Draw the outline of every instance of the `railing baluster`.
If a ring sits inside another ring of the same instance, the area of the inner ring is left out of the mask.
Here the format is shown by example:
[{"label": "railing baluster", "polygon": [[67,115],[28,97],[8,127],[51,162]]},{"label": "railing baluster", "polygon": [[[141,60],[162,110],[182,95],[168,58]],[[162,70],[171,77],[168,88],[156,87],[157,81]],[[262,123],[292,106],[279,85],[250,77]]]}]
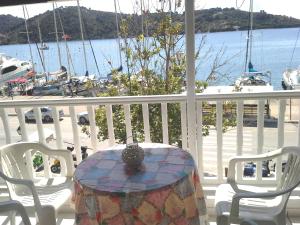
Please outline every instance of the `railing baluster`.
[{"label": "railing baluster", "polygon": [[39,107],[35,107],[33,108],[34,112],[34,117],[36,122],[37,130],[38,130],[39,142],[44,144],[46,143],[45,138],[43,127],[42,117],[41,113],[41,109]]},{"label": "railing baluster", "polygon": [[[237,128],[236,145],[237,143],[236,149],[236,153],[238,156],[242,155],[243,147],[243,119],[244,105],[243,101],[239,100],[238,102],[237,100],[236,114],[237,112]],[[242,172],[243,170],[240,162],[237,166],[237,179],[241,181],[243,174]]]},{"label": "railing baluster", "polygon": [[1,108],[0,111],[2,121],[4,129],[6,141],[6,144],[10,144],[12,142],[11,131],[9,127],[9,124],[8,115],[5,109]]},{"label": "railing baluster", "polygon": [[217,142],[217,166],[218,178],[219,182],[222,182],[223,180],[223,157],[222,153],[223,149],[223,128],[222,130],[223,124],[223,111],[222,106],[223,102],[221,101],[217,101],[216,106],[216,116]]},{"label": "railing baluster", "polygon": [[[258,102],[257,121],[257,154],[261,154],[263,153],[264,137],[264,118],[265,104],[265,100],[259,100]],[[257,162],[256,168],[256,172],[257,180],[260,181],[262,180],[262,164],[259,162]]]},{"label": "railing baluster", "polygon": [[[24,110],[21,108],[16,108],[17,115],[20,126],[22,141],[28,141],[28,139],[29,139],[27,130],[25,124]],[[26,152],[25,154],[26,162],[28,166],[28,170],[30,178],[33,179],[34,176],[32,175],[34,174],[33,167],[32,157],[30,152]]]},{"label": "railing baluster", "polygon": [[75,110],[74,106],[70,106],[69,109],[71,120],[72,125],[73,139],[74,143],[74,147],[76,154],[76,161],[77,165],[82,161],[82,157],[80,144],[80,140],[78,128],[76,114],[75,115]]},{"label": "railing baluster", "polygon": [[150,132],[149,117],[149,112],[148,105],[147,103],[143,103],[142,105],[143,117],[144,128],[145,142],[151,142]]},{"label": "railing baluster", "polygon": [[202,101],[198,101],[200,102],[197,102],[197,115],[196,113],[197,119],[197,143],[198,161],[198,169],[200,178],[203,179],[204,175],[204,164],[203,155],[204,157],[203,150],[203,138],[202,133],[203,117],[202,106],[203,102]]},{"label": "railing baluster", "polygon": [[182,141],[182,148],[186,150],[188,146],[187,143],[187,111],[186,102],[182,102],[180,103],[181,105],[181,125]]},{"label": "railing baluster", "polygon": [[167,103],[161,103],[161,109],[162,117],[163,139],[163,143],[165,144],[169,144],[168,129],[168,116]]},{"label": "railing baluster", "polygon": [[[278,113],[279,111],[278,118],[278,126],[277,128],[278,134],[277,141],[278,139],[277,146],[279,148],[283,147],[284,143],[284,126],[286,107],[286,100],[282,99],[279,101]],[[279,181],[281,177],[282,173],[282,157],[278,157],[276,161],[276,180]]]},{"label": "railing baluster", "polygon": [[[58,149],[63,149],[63,142],[61,128],[60,124],[59,113],[56,106],[53,106],[51,107],[52,111],[52,115],[54,124],[55,132],[56,141],[56,145]],[[61,168],[61,172],[64,176],[66,173],[66,166],[64,162],[63,157],[59,157]]]},{"label": "railing baluster", "polygon": [[115,137],[114,133],[113,120],[112,105],[108,104],[110,105],[106,105],[106,113],[107,121],[108,131],[109,139],[109,143],[111,146],[115,144]]},{"label": "railing baluster", "polygon": [[88,115],[90,128],[91,144],[92,147],[95,152],[97,149],[97,133],[95,117],[95,111],[94,106],[88,105],[90,106],[87,106]]},{"label": "railing baluster", "polygon": [[[35,107],[33,108],[34,112],[34,117],[36,122],[39,138],[39,142],[45,144],[46,144],[45,137],[44,133],[42,120],[41,109],[39,107]],[[43,154],[42,153],[44,169],[44,173],[46,177],[51,177],[49,163],[49,157]]]},{"label": "railing baluster", "polygon": [[21,108],[16,108],[17,115],[20,126],[22,141],[28,141],[29,137],[28,138],[28,134],[25,124],[24,110]]},{"label": "railing baluster", "polygon": [[55,130],[56,144],[56,145],[58,149],[62,149],[63,147],[63,142],[61,129],[59,115],[58,111],[56,106],[51,107],[52,109],[53,115],[52,113],[54,125]]},{"label": "railing baluster", "polygon": [[131,116],[130,110],[130,106],[129,104],[125,104],[124,106],[125,118],[126,131],[127,139],[127,144],[133,142],[132,129],[131,119],[130,114]]}]

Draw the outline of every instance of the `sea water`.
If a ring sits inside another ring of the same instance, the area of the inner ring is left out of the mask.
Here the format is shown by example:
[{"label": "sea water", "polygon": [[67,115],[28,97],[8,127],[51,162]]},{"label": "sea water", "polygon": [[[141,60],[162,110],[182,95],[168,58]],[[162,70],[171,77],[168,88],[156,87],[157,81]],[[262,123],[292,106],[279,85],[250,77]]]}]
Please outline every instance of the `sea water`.
[{"label": "sea water", "polygon": [[[195,36],[196,41],[195,45],[197,49],[200,44],[201,39],[205,38],[205,43],[200,52],[200,56],[196,63],[196,79],[203,80],[207,79],[213,67],[214,60],[218,61],[217,65],[225,64],[215,71],[215,77],[218,77],[217,81],[212,81],[212,85],[230,85],[243,73],[245,65],[247,35],[247,31],[233,31],[231,32],[223,32],[199,34]],[[297,68],[300,64],[300,43],[296,44],[299,28],[286,28],[282,29],[270,29],[254,30],[252,43],[251,60],[256,70],[270,71],[272,75],[272,84],[275,90],[280,90],[283,71],[288,68]],[[60,48],[62,65],[68,68],[68,58],[71,62],[70,67],[71,72],[80,75],[84,75],[88,69],[89,74],[95,74],[99,77],[106,77],[110,72],[112,68],[117,68],[123,64],[123,71],[126,72],[126,59],[122,53],[120,63],[118,40],[114,39],[104,40],[91,40],[92,49],[87,40],[85,46],[87,58],[87,69],[84,60],[83,46],[81,41],[68,41],[69,55],[72,57],[67,57],[66,44],[60,41]],[[52,72],[60,69],[57,44],[55,42],[47,43],[50,49],[43,52],[46,71]],[[19,44],[15,45],[0,45],[0,52],[19,59],[26,60],[30,60],[30,52],[28,44]],[[39,54],[36,44],[32,42],[31,47],[33,54],[33,59],[35,63],[36,71],[43,71]],[[95,63],[95,57],[98,64],[99,72]],[[184,43],[184,39],[178,45]],[[95,56],[93,56],[92,48],[93,48]],[[184,44],[181,50],[184,51]]]}]

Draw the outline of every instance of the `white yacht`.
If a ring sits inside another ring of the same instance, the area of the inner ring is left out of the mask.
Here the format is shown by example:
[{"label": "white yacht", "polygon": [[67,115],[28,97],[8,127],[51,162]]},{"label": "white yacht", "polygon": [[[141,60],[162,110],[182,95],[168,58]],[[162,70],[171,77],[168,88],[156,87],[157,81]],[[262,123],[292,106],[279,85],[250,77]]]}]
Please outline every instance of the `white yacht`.
[{"label": "white yacht", "polygon": [[32,70],[33,66],[31,62],[27,61],[23,61],[6,55],[7,54],[0,53],[0,86],[4,86],[7,81],[15,79],[19,77],[25,76],[28,72]]},{"label": "white yacht", "polygon": [[282,86],[284,90],[287,90],[300,89],[300,69],[295,69],[293,70],[289,69],[284,72],[282,76]]}]

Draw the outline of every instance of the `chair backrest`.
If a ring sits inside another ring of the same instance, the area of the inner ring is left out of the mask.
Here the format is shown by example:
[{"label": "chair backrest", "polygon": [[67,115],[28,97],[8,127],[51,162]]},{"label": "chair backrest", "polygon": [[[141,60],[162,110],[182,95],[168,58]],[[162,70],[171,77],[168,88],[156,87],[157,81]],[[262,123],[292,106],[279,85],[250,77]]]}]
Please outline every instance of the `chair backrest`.
[{"label": "chair backrest", "polygon": [[280,181],[277,187],[277,190],[280,191],[288,190],[288,191],[283,197],[282,201],[285,206],[291,193],[300,183],[300,148],[295,146],[289,146],[287,147],[282,148],[283,151],[282,151],[284,155],[288,155],[287,161]]},{"label": "chair backrest", "polygon": [[[33,169],[28,167],[28,163],[26,161],[25,153],[29,151],[31,156],[35,152],[42,147],[39,143],[24,143],[20,142],[18,143],[6,145],[0,148],[0,158],[2,173],[8,177],[19,179],[31,179],[32,176],[28,173]],[[20,192],[24,192],[24,189],[22,185],[14,185],[9,182],[6,182],[11,197],[14,197],[14,194]]]},{"label": "chair backrest", "polygon": [[17,144],[12,144],[6,145],[0,148],[1,160],[2,171],[6,176],[19,179],[30,179],[31,176],[29,175],[27,163],[26,162],[25,153],[31,149],[27,144],[23,143],[15,143]]}]

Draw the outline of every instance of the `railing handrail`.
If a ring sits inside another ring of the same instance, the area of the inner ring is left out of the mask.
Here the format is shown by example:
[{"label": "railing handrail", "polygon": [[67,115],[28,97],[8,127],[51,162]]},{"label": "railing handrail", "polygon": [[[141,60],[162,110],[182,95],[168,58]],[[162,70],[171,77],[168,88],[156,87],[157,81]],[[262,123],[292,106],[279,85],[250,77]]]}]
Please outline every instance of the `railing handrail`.
[{"label": "railing handrail", "polygon": [[296,98],[300,98],[300,90],[293,90],[285,91],[287,90],[282,90],[282,91],[262,92],[253,92],[245,93],[241,92],[225,93],[219,93],[213,94],[201,93],[196,95],[196,100],[210,101],[223,100],[229,100],[227,99],[234,100],[249,100],[270,99],[283,99]]},{"label": "railing handrail", "polygon": [[[27,107],[30,103],[30,106],[38,106],[42,105],[55,106],[71,105],[69,106],[84,105],[109,104],[132,104],[151,103],[174,102],[180,102],[186,100],[186,94],[172,94],[170,95],[159,95],[137,96],[123,96],[107,97],[75,98],[68,98],[46,99],[38,99],[10,100],[0,101],[0,107]],[[300,91],[296,90],[290,91],[283,91],[242,93],[238,92],[234,93],[223,93],[213,94],[201,93],[196,95],[196,100],[208,101],[225,100],[247,100],[270,99],[281,99],[296,98],[300,98]]]},{"label": "railing handrail", "polygon": [[30,106],[39,106],[43,105],[52,106],[62,106],[66,105],[70,106],[83,105],[111,104],[132,104],[151,103],[174,102],[180,102],[186,100],[186,96],[182,94],[174,94],[172,95],[160,95],[138,96],[127,96],[105,97],[100,97],[82,98],[84,97],[76,98],[68,98],[46,99],[37,99],[15,100],[10,100],[0,101],[0,108],[3,107],[7,108],[12,107],[27,107],[30,103]]}]

